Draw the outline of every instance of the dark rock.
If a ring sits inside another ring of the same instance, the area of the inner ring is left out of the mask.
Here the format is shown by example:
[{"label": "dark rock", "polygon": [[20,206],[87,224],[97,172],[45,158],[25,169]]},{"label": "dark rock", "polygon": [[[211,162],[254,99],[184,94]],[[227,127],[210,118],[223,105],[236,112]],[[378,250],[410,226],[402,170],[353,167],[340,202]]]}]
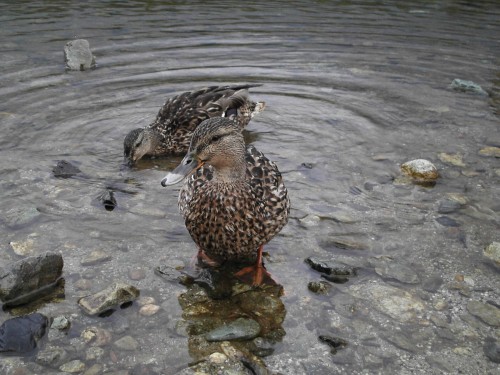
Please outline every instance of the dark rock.
[{"label": "dark rock", "polygon": [[322,281],[318,282],[309,282],[308,285],[308,289],[312,292],[318,294],[328,294],[329,290],[331,289],[331,285],[329,283]]},{"label": "dark rock", "polygon": [[438,212],[442,214],[446,214],[451,213],[457,211],[464,206],[459,202],[455,200],[447,199],[446,199],[439,201]]},{"label": "dark rock", "polygon": [[0,268],[0,299],[10,306],[14,306],[28,303],[33,301],[50,291],[61,277],[63,265],[63,260],[60,254],[46,252],[48,253],[39,256],[29,257],[13,263],[4,268]]},{"label": "dark rock", "polygon": [[331,352],[332,354],[336,354],[338,350],[344,349],[348,344],[348,342],[344,339],[331,336],[323,335],[319,335],[319,340],[327,344],[331,348]]},{"label": "dark rock", "polygon": [[484,344],[483,349],[486,356],[488,358],[493,362],[498,363],[500,363],[500,345],[498,341],[497,341],[492,337],[487,337]]},{"label": "dark rock", "polygon": [[5,321],[0,327],[0,352],[7,352],[19,354],[24,353],[29,353],[37,347],[37,341],[44,336],[48,322],[48,318],[43,315],[38,313],[34,313],[29,315],[13,318]]},{"label": "dark rock", "polygon": [[437,222],[442,225],[448,227],[456,227],[460,226],[460,223],[459,223],[455,220],[446,216],[441,216],[436,219]]},{"label": "dark rock", "polygon": [[192,285],[194,281],[194,277],[193,277],[182,272],[171,266],[162,265],[154,268],[154,273],[159,276],[165,280],[172,282],[179,283],[186,286]]},{"label": "dark rock", "polygon": [[259,325],[255,320],[242,318],[239,318],[234,321],[227,324],[219,327],[209,332],[205,336],[206,340],[210,342],[215,341],[244,340],[248,340],[254,338],[259,334],[261,329]]},{"label": "dark rock", "polygon": [[422,289],[428,292],[434,293],[440,288],[443,283],[443,279],[440,275],[436,274],[431,276],[422,282]]},{"label": "dark rock", "polygon": [[55,177],[64,178],[68,178],[72,177],[77,174],[81,173],[81,170],[73,165],[69,162],[65,160],[60,160],[57,164],[52,170]]},{"label": "dark rock", "polygon": [[107,211],[112,211],[116,208],[117,204],[116,198],[114,196],[114,191],[108,189],[102,193],[99,197],[99,199]]},{"label": "dark rock", "polygon": [[109,287],[95,294],[80,298],[77,302],[85,312],[90,315],[99,315],[113,308],[133,301],[139,297],[140,291],[133,286],[122,283],[115,283]]},{"label": "dark rock", "polygon": [[342,283],[346,281],[350,277],[357,275],[357,269],[349,266],[322,261],[313,257],[309,257],[305,259],[306,263],[314,270],[329,276],[330,277],[322,276],[326,279],[333,282]]},{"label": "dark rock", "polygon": [[274,343],[269,340],[265,339],[261,337],[257,337],[252,341],[252,345],[250,349],[252,353],[259,357],[263,357],[271,355],[274,353]]},{"label": "dark rock", "polygon": [[71,70],[82,71],[90,69],[95,68],[95,58],[92,54],[88,41],[84,39],[78,39],[69,42],[65,45],[64,50],[64,57],[67,69]]}]

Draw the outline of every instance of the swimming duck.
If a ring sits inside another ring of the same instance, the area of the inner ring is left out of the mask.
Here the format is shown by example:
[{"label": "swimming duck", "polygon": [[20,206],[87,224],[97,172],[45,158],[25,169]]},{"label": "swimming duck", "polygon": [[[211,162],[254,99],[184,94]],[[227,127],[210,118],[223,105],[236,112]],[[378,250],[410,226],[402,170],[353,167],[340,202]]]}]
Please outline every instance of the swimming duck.
[{"label": "swimming duck", "polygon": [[269,276],[262,263],[263,246],[271,240],[287,223],[290,209],[290,203],[287,191],[277,166],[251,145],[245,147],[243,136],[239,125],[230,119],[218,117],[205,120],[194,130],[188,152],[178,167],[168,174],[161,182],[162,186],[173,185],[185,179],[178,198],[178,205],[190,235],[199,248],[198,256],[210,265],[219,265],[225,261],[238,262],[255,262],[254,266],[246,267],[236,273],[236,277],[245,278],[251,277],[253,285],[261,285],[265,277]]},{"label": "swimming duck", "polygon": [[233,118],[239,125],[240,129],[244,128],[255,114],[261,112],[265,107],[265,102],[253,102],[248,95],[248,89],[259,85],[247,85],[234,86],[212,86],[192,92],[186,92],[167,100],[160,110],[154,122],[145,127],[131,130],[124,140],[124,156],[127,163],[133,164],[146,155],[153,156],[168,155],[184,155],[187,151],[192,133],[203,120],[214,117],[226,117]]}]

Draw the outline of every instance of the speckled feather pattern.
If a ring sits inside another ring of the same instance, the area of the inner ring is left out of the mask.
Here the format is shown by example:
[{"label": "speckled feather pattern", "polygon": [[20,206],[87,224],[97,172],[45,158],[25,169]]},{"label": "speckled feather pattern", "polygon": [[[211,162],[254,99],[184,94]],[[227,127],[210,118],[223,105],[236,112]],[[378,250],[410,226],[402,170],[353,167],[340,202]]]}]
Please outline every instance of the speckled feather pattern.
[{"label": "speckled feather pattern", "polygon": [[220,262],[225,260],[236,261],[253,261],[256,257],[258,247],[270,241],[287,223],[290,209],[290,203],[287,191],[278,168],[253,146],[248,146],[245,154],[246,166],[245,179],[231,182],[224,182],[216,181],[213,167],[208,165],[201,167],[186,179],[179,195],[179,208],[185,219],[186,226],[195,243],[211,258]]},{"label": "speckled feather pattern", "polygon": [[152,155],[177,154],[177,155],[187,153],[192,133],[201,122],[209,118],[223,116],[228,109],[233,108],[237,109],[234,119],[242,129],[248,124],[254,114],[257,104],[249,99],[247,90],[258,85],[243,85],[239,86],[211,86],[196,91],[183,93],[167,100],[160,110],[154,122],[148,126],[161,136],[161,141]]}]

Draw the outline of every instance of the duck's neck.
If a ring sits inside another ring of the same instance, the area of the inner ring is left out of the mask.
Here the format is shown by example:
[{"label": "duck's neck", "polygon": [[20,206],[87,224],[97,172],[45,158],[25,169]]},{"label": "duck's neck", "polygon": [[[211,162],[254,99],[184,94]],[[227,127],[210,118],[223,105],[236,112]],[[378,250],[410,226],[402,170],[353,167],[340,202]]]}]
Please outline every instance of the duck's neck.
[{"label": "duck's neck", "polygon": [[229,184],[244,180],[246,175],[246,168],[245,153],[243,148],[242,152],[238,152],[231,155],[232,156],[221,155],[218,157],[215,163],[213,163],[214,169],[214,176],[215,180],[219,183],[229,183]]}]

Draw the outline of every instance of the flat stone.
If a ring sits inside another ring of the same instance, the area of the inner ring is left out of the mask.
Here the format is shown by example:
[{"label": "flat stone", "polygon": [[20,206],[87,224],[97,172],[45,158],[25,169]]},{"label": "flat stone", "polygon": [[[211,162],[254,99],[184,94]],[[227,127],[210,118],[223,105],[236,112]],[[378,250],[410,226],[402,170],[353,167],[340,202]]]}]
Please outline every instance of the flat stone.
[{"label": "flat stone", "polygon": [[7,211],[2,214],[2,218],[6,225],[12,228],[22,227],[32,223],[36,219],[41,215],[41,214],[36,207],[27,207],[29,208],[21,207],[17,207]]},{"label": "flat stone", "polygon": [[128,335],[121,338],[114,342],[114,346],[122,350],[129,351],[135,351],[139,347],[139,343],[132,337]]},{"label": "flat stone", "polygon": [[206,340],[210,342],[213,341],[244,340],[249,340],[255,338],[260,332],[260,326],[254,319],[239,318],[227,324],[219,327],[205,334]]},{"label": "flat stone", "polygon": [[82,258],[81,265],[84,266],[89,266],[94,265],[108,261],[112,259],[111,255],[101,250],[94,250],[87,256],[83,259]]},{"label": "flat stone", "polygon": [[38,352],[35,358],[36,363],[40,364],[40,365],[49,367],[56,368],[62,365],[66,361],[68,357],[68,353],[63,348],[59,347],[49,347],[42,350]]},{"label": "flat stone", "polygon": [[42,294],[44,290],[56,284],[62,274],[63,262],[62,255],[48,252],[43,255],[25,258],[0,269],[0,300],[12,306],[25,304],[37,299]]},{"label": "flat stone", "polygon": [[500,242],[493,242],[485,248],[483,252],[483,255],[488,258],[492,260],[496,265],[500,267]]},{"label": "flat stone", "polygon": [[78,39],[69,42],[65,45],[64,50],[64,57],[67,69],[71,70],[82,71],[90,69],[95,68],[95,58],[92,54],[88,40],[82,39]]},{"label": "flat stone", "polygon": [[498,363],[500,363],[500,343],[497,341],[492,337],[487,337],[485,340],[484,347],[483,345],[483,350],[487,358],[493,362]]},{"label": "flat stone", "polygon": [[77,302],[85,312],[90,315],[97,315],[112,308],[137,299],[141,292],[133,286],[122,283],[114,283],[109,287],[95,294],[80,298]]},{"label": "flat stone", "polygon": [[143,316],[150,316],[154,315],[160,310],[160,306],[153,304],[147,304],[143,306],[142,306],[139,311],[139,314]]},{"label": "flat stone", "polygon": [[466,166],[464,162],[463,163],[463,159],[462,155],[458,154],[438,153],[438,157],[442,162],[456,166],[460,167],[464,167]]},{"label": "flat stone", "polygon": [[59,370],[69,373],[79,373],[84,371],[85,369],[85,365],[82,361],[78,360],[74,360],[64,364],[59,367]]},{"label": "flat stone", "polygon": [[388,279],[393,279],[399,281],[403,283],[412,284],[416,284],[420,282],[420,279],[417,273],[411,268],[407,266],[394,262],[384,261],[375,267],[375,272],[383,278]]},{"label": "flat stone", "polygon": [[34,245],[35,243],[33,239],[27,238],[29,239],[27,239],[23,241],[13,241],[9,243],[15,254],[23,257],[30,256],[34,255],[35,249]]},{"label": "flat stone", "polygon": [[401,169],[404,174],[418,181],[433,181],[437,179],[439,175],[437,169],[430,161],[423,159],[416,159],[402,164]]},{"label": "flat stone", "polygon": [[112,337],[111,332],[105,329],[97,327],[88,327],[83,330],[80,335],[81,339],[86,343],[99,347],[105,346],[111,341]]},{"label": "flat stone", "polygon": [[453,90],[464,92],[468,92],[476,94],[481,95],[487,96],[488,94],[480,85],[472,81],[455,78],[452,82],[450,86]]},{"label": "flat stone", "polygon": [[55,177],[62,178],[69,178],[82,172],[81,171],[80,169],[69,162],[65,160],[60,160],[57,164],[53,169],[52,171]]},{"label": "flat stone", "polygon": [[478,318],[485,323],[491,326],[496,327],[500,327],[500,309],[497,307],[490,304],[477,301],[473,300],[468,302],[467,309],[469,313]]},{"label": "flat stone", "polygon": [[360,284],[351,286],[349,290],[353,296],[368,301],[369,305],[383,313],[388,315],[395,320],[401,322],[411,322],[417,320],[417,314],[423,313],[425,309],[425,303],[419,298],[402,289],[383,284]]},{"label": "flat stone", "polygon": [[483,148],[479,151],[479,155],[484,156],[499,158],[500,158],[500,147],[496,147],[490,146],[489,147],[485,147]]}]

